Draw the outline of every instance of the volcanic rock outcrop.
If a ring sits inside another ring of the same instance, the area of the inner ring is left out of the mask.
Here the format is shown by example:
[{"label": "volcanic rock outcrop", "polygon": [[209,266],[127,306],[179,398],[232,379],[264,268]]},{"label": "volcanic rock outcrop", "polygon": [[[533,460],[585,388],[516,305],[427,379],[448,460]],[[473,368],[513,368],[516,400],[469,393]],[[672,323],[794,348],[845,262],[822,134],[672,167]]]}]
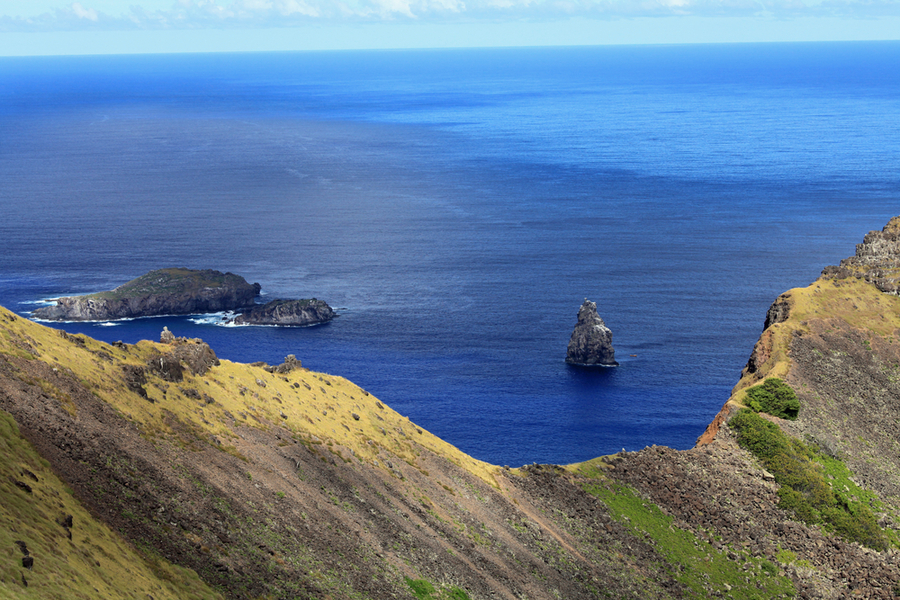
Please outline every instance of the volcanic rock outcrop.
[{"label": "volcanic rock outcrop", "polygon": [[822,276],[827,278],[844,279],[850,277],[855,277],[873,284],[883,292],[900,296],[900,217],[893,217],[881,231],[871,231],[865,235],[862,243],[856,245],[855,255],[841,261],[838,266],[828,266],[822,271]]},{"label": "volcanic rock outcrop", "polygon": [[612,333],[597,313],[596,303],[585,299],[578,313],[578,320],[571,336],[567,351],[566,363],[583,366],[618,366],[612,344]]},{"label": "volcanic rock outcrop", "polygon": [[181,315],[235,310],[252,306],[261,289],[259,283],[249,284],[242,276],[211,270],[191,270],[184,268],[173,268],[152,271],[110,291],[80,296],[57,298],[56,305],[37,309],[31,315],[36,318],[57,321],[100,321],[166,315]]},{"label": "volcanic rock outcrop", "polygon": [[300,300],[275,300],[266,304],[255,306],[248,310],[243,311],[231,321],[235,324],[294,326],[308,326],[320,324],[331,320],[336,316],[332,308],[324,301],[313,298]]}]

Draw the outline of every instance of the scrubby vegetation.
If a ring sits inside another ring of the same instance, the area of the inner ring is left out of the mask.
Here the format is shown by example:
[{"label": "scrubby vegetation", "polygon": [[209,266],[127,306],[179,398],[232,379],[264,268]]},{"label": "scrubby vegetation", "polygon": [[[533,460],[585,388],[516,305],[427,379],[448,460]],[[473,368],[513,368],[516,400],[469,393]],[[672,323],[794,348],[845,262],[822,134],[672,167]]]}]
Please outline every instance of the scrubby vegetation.
[{"label": "scrubby vegetation", "polygon": [[762,384],[749,388],[746,392],[746,405],[756,412],[763,412],[781,418],[792,420],[796,420],[799,413],[800,403],[793,389],[781,379],[777,378],[766,379]]},{"label": "scrubby vegetation", "polygon": [[801,520],[810,524],[821,524],[828,530],[877,550],[885,550],[890,542],[887,534],[878,526],[872,508],[877,502],[873,495],[864,491],[850,481],[850,472],[841,461],[824,455],[815,448],[787,435],[776,425],[748,409],[743,409],[729,421],[729,425],[737,434],[738,443],[753,454],[774,477],[781,487],[778,492],[780,498],[779,507],[792,512]]},{"label": "scrubby vegetation", "polygon": [[223,273],[211,270],[192,270],[180,268],[169,268],[152,271],[128,282],[112,290],[88,295],[93,298],[116,300],[153,294],[176,293],[187,293],[196,292],[204,288],[218,288],[227,285],[248,285],[242,277],[229,273]]},{"label": "scrubby vegetation", "polygon": [[638,537],[651,540],[656,550],[662,554],[668,563],[675,566],[675,579],[690,589],[690,597],[701,598],[723,594],[732,599],[764,599],[794,596],[795,590],[789,579],[778,574],[778,570],[770,561],[743,556],[743,561],[730,560],[726,553],[701,541],[693,532],[676,527],[672,517],[663,513],[659,507],[643,498],[628,487],[605,478],[597,468],[586,463],[577,472],[593,480],[582,485],[585,490],[600,499],[608,506],[611,515]]},{"label": "scrubby vegetation", "polygon": [[439,591],[428,581],[423,579],[415,580],[408,577],[404,579],[417,600],[469,600],[468,594],[460,588],[452,586]]}]

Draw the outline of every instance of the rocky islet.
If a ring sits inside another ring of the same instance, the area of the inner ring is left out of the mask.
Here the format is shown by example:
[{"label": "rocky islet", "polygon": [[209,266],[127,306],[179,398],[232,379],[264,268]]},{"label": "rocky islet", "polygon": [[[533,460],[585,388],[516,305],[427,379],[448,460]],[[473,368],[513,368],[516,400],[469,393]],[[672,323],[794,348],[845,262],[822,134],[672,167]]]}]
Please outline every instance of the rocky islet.
[{"label": "rocky islet", "polygon": [[302,327],[320,324],[332,320],[336,315],[332,308],[325,302],[316,298],[299,300],[274,300],[263,305],[258,305],[240,312],[229,322],[239,325],[270,325]]},{"label": "rocky islet", "polygon": [[571,336],[567,350],[566,363],[578,366],[592,366],[613,367],[619,364],[615,359],[615,351],[612,345],[612,333],[598,314],[596,303],[585,299],[579,310],[576,324]]}]

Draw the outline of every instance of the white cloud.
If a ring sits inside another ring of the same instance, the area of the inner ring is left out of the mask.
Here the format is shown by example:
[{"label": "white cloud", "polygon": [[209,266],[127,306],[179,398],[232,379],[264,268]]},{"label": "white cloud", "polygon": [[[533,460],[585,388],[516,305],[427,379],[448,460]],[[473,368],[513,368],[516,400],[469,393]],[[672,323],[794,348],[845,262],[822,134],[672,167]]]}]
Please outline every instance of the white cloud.
[{"label": "white cloud", "polygon": [[[319,15],[319,11],[315,8],[308,5],[307,3],[296,0],[281,0],[273,7],[284,16],[299,15],[313,16],[314,17]],[[251,10],[258,8],[253,5],[271,5],[271,3],[265,2],[256,2],[248,1]],[[258,9],[268,10],[272,6],[260,6]]]},{"label": "white cloud", "polygon": [[97,11],[93,9],[89,8],[84,8],[80,3],[76,2],[71,4],[70,8],[74,12],[75,16],[81,19],[85,19],[96,22],[99,18]]},{"label": "white cloud", "polygon": [[125,9],[124,3],[107,0],[90,0],[90,7],[78,2],[67,4],[65,0],[40,0],[44,13],[25,15],[14,10],[5,12],[0,1],[0,31],[123,30],[148,30],[293,27],[316,23],[431,22],[435,23],[540,20],[577,17],[608,19],[684,16],[701,17],[733,17],[750,16],[780,19],[802,17],[874,18],[900,15],[900,0],[141,0]]}]

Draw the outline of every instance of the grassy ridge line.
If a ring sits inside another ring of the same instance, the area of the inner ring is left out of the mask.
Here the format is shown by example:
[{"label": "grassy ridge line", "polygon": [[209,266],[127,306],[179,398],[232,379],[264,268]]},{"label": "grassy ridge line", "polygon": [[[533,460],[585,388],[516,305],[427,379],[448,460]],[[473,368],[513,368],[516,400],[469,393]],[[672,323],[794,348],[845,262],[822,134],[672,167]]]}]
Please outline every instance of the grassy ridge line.
[{"label": "grassy ridge line", "polygon": [[[698,444],[712,441],[719,425],[727,421],[738,436],[738,442],[752,453],[774,475],[779,485],[780,507],[794,513],[797,518],[810,524],[821,523],[829,531],[878,550],[897,543],[895,535],[878,527],[873,511],[884,508],[877,495],[856,485],[848,468],[842,461],[825,455],[783,432],[777,422],[754,414],[746,408],[755,408],[752,393],[765,385],[789,378],[793,367],[790,351],[793,336],[810,333],[810,322],[826,323],[831,328],[842,322],[873,340],[878,337],[892,341],[900,327],[900,297],[881,292],[876,286],[856,278],[835,279],[823,277],[806,288],[796,288],[781,295],[776,301],[786,319],[767,328],[754,349],[752,358],[728,401]],[[800,406],[799,412],[802,419],[804,407]]]},{"label": "grassy ridge line", "polygon": [[[17,377],[30,386],[39,386],[39,391],[77,418],[77,407],[64,391],[35,375],[36,369],[19,370],[29,362],[42,362],[68,377],[137,426],[145,439],[164,448],[172,445],[189,450],[221,451],[248,461],[248,470],[257,464],[259,448],[254,446],[254,435],[247,435],[246,427],[277,432],[282,440],[286,429],[291,438],[312,448],[324,461],[329,454],[339,457],[357,472],[380,470],[387,481],[395,478],[398,459],[407,462],[428,478],[428,471],[417,464],[420,456],[425,464],[433,463],[433,455],[441,456],[496,488],[495,474],[499,468],[471,458],[449,444],[418,427],[357,386],[340,377],[298,369],[285,374],[269,373],[263,367],[222,361],[201,377],[185,369],[183,381],[167,381],[147,367],[150,361],[176,349],[172,345],[143,341],[135,345],[109,345],[81,335],[70,335],[26,320],[0,307],[0,353],[9,356],[14,381]],[[145,369],[147,398],[128,388],[125,369],[128,365]],[[178,593],[172,597],[193,598],[187,593]]]},{"label": "grassy ridge line", "polygon": [[[19,318],[14,321],[0,318],[0,352],[18,353],[73,372],[89,390],[139,426],[147,437],[180,438],[180,445],[205,444],[239,454],[242,442],[235,429],[241,427],[268,428],[276,424],[289,430],[298,440],[308,444],[323,444],[346,461],[374,463],[380,450],[384,450],[414,466],[423,448],[449,460],[495,487],[498,467],[475,459],[410,421],[358,386],[341,377],[299,369],[283,375],[268,372],[260,367],[223,360],[204,375],[193,375],[186,369],[182,382],[169,382],[152,372],[147,372],[146,399],[127,388],[123,365],[144,366],[153,358],[172,351],[173,346],[147,341],[123,347],[110,345],[81,335],[73,336],[75,343],[61,343],[59,331]],[[0,306],[0,315],[13,315]],[[193,434],[185,439],[185,430]]]},{"label": "grassy ridge line", "polygon": [[744,372],[733,392],[731,400],[741,402],[744,396],[741,392],[764,378],[773,377],[786,378],[791,366],[789,351],[793,331],[809,331],[806,321],[814,319],[840,319],[855,329],[865,330],[882,337],[892,336],[900,327],[900,297],[883,293],[870,283],[854,278],[839,280],[822,278],[805,288],[794,288],[778,298],[790,308],[788,320],[770,326],[761,338],[763,360],[755,373]]},{"label": "grassy ridge line", "polygon": [[[171,565],[163,560],[143,556],[107,526],[91,517],[28,442],[22,438],[11,415],[0,410],[0,556],[0,597],[5,599],[90,600],[109,598],[145,599],[151,597],[159,600],[220,599],[221,595],[206,586],[193,571]],[[22,566],[23,554],[17,542],[24,542],[34,562],[30,570]],[[71,540],[67,528],[60,524],[70,514],[72,518]]]}]

